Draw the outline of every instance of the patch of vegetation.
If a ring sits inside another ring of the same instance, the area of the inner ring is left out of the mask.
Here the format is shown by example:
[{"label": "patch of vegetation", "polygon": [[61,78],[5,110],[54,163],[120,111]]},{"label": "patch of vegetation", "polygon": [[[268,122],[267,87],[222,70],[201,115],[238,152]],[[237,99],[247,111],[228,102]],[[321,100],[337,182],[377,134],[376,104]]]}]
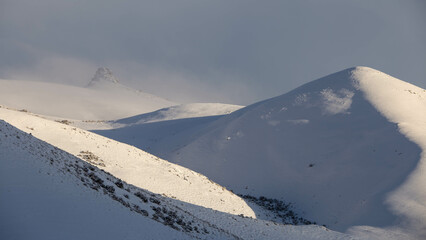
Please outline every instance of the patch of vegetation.
[{"label": "patch of vegetation", "polygon": [[101,159],[93,153],[89,151],[81,151],[79,152],[81,153],[76,156],[83,158],[81,159],[85,160],[90,163],[94,165],[105,167],[106,166],[103,161],[102,159]]},{"label": "patch of vegetation", "polygon": [[136,192],[134,195],[139,198],[145,203],[149,202],[148,201],[148,198],[142,193],[140,192]]},{"label": "patch of vegetation", "polygon": [[251,202],[252,202],[265,209],[272,212],[283,224],[298,225],[309,225],[316,224],[316,222],[313,222],[306,219],[298,216],[292,209],[292,203],[286,203],[283,201],[276,199],[269,198],[262,196],[258,198],[250,195],[238,195],[241,197]]},{"label": "patch of vegetation", "polygon": [[72,123],[72,122],[68,120],[55,120],[56,122],[61,123],[67,125],[73,124]]}]

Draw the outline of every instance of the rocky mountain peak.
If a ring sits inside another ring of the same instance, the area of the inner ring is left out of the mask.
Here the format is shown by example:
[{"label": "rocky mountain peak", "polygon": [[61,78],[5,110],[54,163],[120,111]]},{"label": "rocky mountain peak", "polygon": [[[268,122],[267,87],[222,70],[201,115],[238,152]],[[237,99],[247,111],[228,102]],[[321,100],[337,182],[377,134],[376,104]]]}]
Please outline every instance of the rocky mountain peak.
[{"label": "rocky mountain peak", "polygon": [[107,82],[117,84],[119,83],[119,80],[115,77],[110,69],[106,67],[102,67],[98,68],[95,74],[89,83],[88,86],[91,86],[98,82]]}]

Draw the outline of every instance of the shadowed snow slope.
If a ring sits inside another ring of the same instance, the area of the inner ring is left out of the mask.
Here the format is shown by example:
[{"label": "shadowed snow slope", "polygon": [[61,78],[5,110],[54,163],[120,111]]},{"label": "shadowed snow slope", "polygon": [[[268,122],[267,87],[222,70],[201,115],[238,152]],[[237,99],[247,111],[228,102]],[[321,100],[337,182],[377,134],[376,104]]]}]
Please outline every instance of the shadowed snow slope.
[{"label": "shadowed snow slope", "polygon": [[426,158],[426,91],[373,69],[365,67],[356,67],[333,74],[304,85],[288,93],[244,108],[213,122],[201,136],[169,156],[169,160],[202,173],[219,183],[239,192],[285,199],[294,203],[307,218],[335,229],[344,230],[357,225],[368,225],[374,227],[399,227],[420,237],[425,236],[426,222]]},{"label": "shadowed snow slope", "polygon": [[[162,109],[157,111],[119,120],[100,123],[75,122],[72,124],[87,129],[101,129],[93,131],[103,136],[127,143],[161,157],[166,156],[171,150],[184,146],[184,144],[190,141],[203,129],[211,122],[242,107],[243,106],[215,103],[193,103],[191,104],[184,104]],[[109,127],[113,129],[105,129]]]},{"label": "shadowed snow slope", "polygon": [[102,72],[98,74],[98,72],[86,88],[70,86],[52,83],[10,80],[0,80],[0,103],[11,108],[24,109],[39,114],[71,119],[88,120],[109,120],[127,117],[153,111],[170,106],[175,105],[175,103],[169,101],[153,95],[129,88],[121,84],[111,75],[104,76],[107,72]]}]

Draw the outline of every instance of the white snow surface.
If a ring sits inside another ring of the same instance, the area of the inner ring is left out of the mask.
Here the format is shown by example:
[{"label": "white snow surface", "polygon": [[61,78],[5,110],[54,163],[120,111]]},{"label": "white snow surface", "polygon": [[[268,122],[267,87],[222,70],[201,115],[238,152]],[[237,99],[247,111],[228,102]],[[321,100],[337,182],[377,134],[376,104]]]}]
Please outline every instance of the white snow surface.
[{"label": "white snow surface", "polygon": [[[222,115],[226,115],[242,108],[244,106],[230,104],[216,103],[190,103],[186,104],[181,104],[160,109],[156,111],[120,119],[114,120],[102,120],[98,121],[86,120],[60,119],[44,116],[46,118],[53,120],[68,120],[71,125],[87,130],[106,130],[124,128],[132,127],[148,123],[154,123],[181,120],[185,121],[186,120],[211,117],[216,118]],[[128,136],[132,132],[125,132],[122,136]]]},{"label": "white snow surface", "polygon": [[386,200],[392,210],[397,214],[404,217],[407,226],[411,228],[421,236],[426,238],[426,90],[404,82],[378,71],[368,68],[362,67],[353,72],[354,78],[359,80],[359,88],[364,92],[367,99],[391,122],[396,123],[400,132],[410,140],[418,145],[422,151],[418,162],[415,168],[399,188],[389,194]]},{"label": "white snow surface", "polygon": [[169,107],[158,110],[153,112],[118,120],[111,122],[116,126],[128,126],[136,124],[150,123],[155,122],[175,120],[179,119],[194,118],[213,116],[230,114],[231,113],[244,107],[243,106],[237,105],[217,103],[191,103],[187,104],[183,104]]},{"label": "white snow surface", "polygon": [[136,147],[142,149],[160,157],[166,156],[163,150],[174,149],[184,146],[181,144],[187,142],[191,139],[195,138],[197,132],[201,130],[211,122],[223,116],[242,108],[242,106],[236,105],[216,103],[192,103],[190,104],[183,104],[162,109],[153,112],[135,116],[128,118],[111,121],[104,121],[100,122],[96,121],[72,121],[71,125],[86,129],[121,142],[129,142]]},{"label": "white snow surface", "polygon": [[383,239],[393,236],[396,240],[402,236],[415,239],[426,239],[426,91],[376,70],[365,67],[356,67],[333,74],[304,85],[286,94],[248,106],[214,121],[198,133],[196,139],[188,138],[179,149],[169,149],[166,159],[192,169],[237,192],[283,199],[294,203],[300,213],[308,219],[336,230],[343,231],[347,230],[360,236]]},{"label": "white snow surface", "polygon": [[8,80],[0,79],[0,103],[11,108],[20,109],[24,109],[37,114],[70,119],[87,120],[110,120],[128,117],[157,110],[166,107],[177,105],[175,103],[157,96],[129,88],[121,84],[117,80],[108,69],[100,68],[97,72],[92,80],[87,87],[79,87],[53,83],[15,80]]},{"label": "white snow surface", "polygon": [[[335,232],[319,226],[288,226],[261,220],[233,215],[240,212],[251,214],[251,211],[240,198],[202,176],[184,168],[171,164],[130,146],[69,126],[36,117],[26,113],[0,108],[0,207],[0,239],[99,239],[244,239],[356,239],[351,236]],[[179,224],[175,220],[173,229],[161,216],[165,215],[183,221],[186,225]],[[192,229],[186,232],[182,230],[190,221]],[[148,197],[149,201],[142,201],[138,193]],[[91,153],[92,158],[84,158],[87,152]],[[153,194],[151,190],[162,194]],[[197,206],[188,202],[201,204]],[[217,211],[208,207],[222,210]]]},{"label": "white snow surface", "polygon": [[[187,143],[196,139],[199,134],[204,132],[204,131],[211,123],[220,118],[224,115],[218,115],[216,116],[209,116],[190,118],[185,118],[162,121],[139,123],[131,123],[135,121],[129,121],[130,123],[123,123],[122,120],[102,122],[73,122],[71,124],[91,131],[106,137],[122,142],[127,143],[164,159],[168,159],[169,154],[174,150],[184,147]],[[136,115],[135,119],[139,119],[141,117]],[[150,115],[149,113],[145,115]]]}]

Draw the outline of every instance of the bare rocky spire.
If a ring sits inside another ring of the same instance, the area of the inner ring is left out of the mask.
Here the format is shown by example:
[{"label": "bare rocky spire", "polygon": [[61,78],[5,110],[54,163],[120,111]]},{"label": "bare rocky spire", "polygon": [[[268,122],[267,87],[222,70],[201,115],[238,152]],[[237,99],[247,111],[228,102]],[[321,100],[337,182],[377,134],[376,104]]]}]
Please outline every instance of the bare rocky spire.
[{"label": "bare rocky spire", "polygon": [[92,86],[97,83],[100,82],[108,82],[116,84],[120,82],[119,81],[113,74],[111,70],[105,67],[101,67],[97,69],[97,70],[91,81],[89,82],[88,86]]}]

